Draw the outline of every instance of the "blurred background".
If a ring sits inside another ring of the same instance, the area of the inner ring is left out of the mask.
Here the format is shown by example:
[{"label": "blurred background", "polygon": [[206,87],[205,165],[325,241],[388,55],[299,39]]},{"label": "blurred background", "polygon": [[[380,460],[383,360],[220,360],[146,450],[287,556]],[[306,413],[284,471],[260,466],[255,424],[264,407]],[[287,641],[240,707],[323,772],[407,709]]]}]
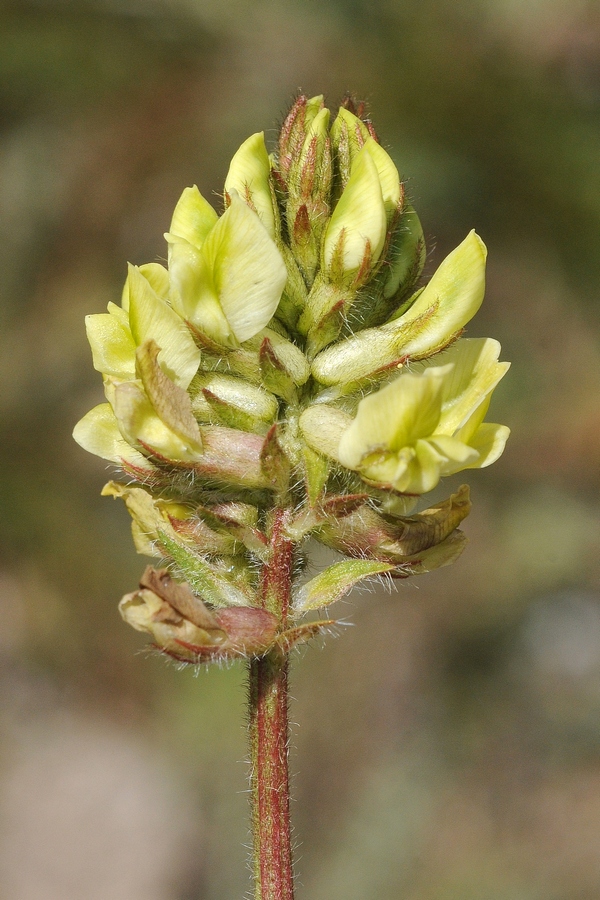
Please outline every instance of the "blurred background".
[{"label": "blurred background", "polygon": [[[119,298],[127,260],[137,264],[166,256],[163,235],[182,187],[196,182],[207,197],[221,189],[230,157],[247,135],[263,128],[271,140],[295,92],[324,93],[332,109],[347,89],[368,100],[377,129],[407,183],[429,239],[428,273],[475,226],[490,248],[488,299],[467,334],[499,338],[513,369],[496,393],[491,418],[514,429],[505,455],[491,470],[469,473],[475,510],[465,524],[471,543],[456,566],[400,584],[397,593],[355,594],[337,613],[353,625],[323,645],[310,646],[295,660],[292,686],[294,814],[298,847],[298,900],[597,900],[600,894],[600,8],[595,0],[106,0],[4,0],[0,5],[0,450],[1,516],[0,583],[0,884],[10,900],[235,900],[249,889],[243,666],[183,673],[144,652],[145,639],[120,623],[115,603],[135,586],[146,561],[134,553],[125,506],[98,496],[109,471],[70,439],[74,422],[103,396],[84,335],[83,317]],[[444,495],[460,482],[447,479]]]}]

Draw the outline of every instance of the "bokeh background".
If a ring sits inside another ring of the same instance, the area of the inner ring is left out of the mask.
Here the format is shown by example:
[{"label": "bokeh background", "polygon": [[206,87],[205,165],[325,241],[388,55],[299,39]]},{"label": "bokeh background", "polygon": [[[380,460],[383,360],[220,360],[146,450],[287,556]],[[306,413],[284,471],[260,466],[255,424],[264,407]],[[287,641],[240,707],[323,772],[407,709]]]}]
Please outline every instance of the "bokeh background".
[{"label": "bokeh background", "polygon": [[457,565],[400,585],[397,593],[356,594],[338,613],[354,626],[299,655],[293,671],[293,766],[300,900],[598,900],[600,889],[600,6],[593,0],[109,0],[5,0],[0,5],[0,478],[2,503],[0,565],[0,894],[15,900],[234,900],[249,889],[243,667],[184,673],[143,652],[144,639],[119,621],[115,602],[135,586],[145,561],[133,551],[125,507],[98,496],[108,471],[71,441],[72,424],[102,397],[84,334],[83,317],[119,297],[127,259],[136,264],[165,257],[163,235],[182,187],[196,182],[207,197],[220,189],[233,151],[249,133],[264,129],[270,139],[298,88],[336,103],[348,88],[368,100],[377,128],[406,180],[429,241],[429,272],[475,226],[490,248],[487,303],[468,329],[469,336],[497,336],[514,367],[494,398],[493,417],[514,429],[504,458],[491,469],[469,474],[475,506],[465,528],[471,544]]}]

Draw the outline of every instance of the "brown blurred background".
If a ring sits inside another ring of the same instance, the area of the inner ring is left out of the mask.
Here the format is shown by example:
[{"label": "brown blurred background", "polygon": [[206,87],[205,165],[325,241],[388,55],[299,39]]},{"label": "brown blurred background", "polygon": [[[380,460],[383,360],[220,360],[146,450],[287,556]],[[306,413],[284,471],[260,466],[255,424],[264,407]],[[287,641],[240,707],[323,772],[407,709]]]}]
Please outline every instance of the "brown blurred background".
[{"label": "brown blurred background", "polygon": [[237,0],[6,0],[0,6],[0,406],[1,435],[0,721],[0,894],[12,900],[233,900],[248,891],[243,667],[184,673],[143,652],[144,639],[119,622],[115,601],[134,587],[145,561],[134,554],[125,507],[98,495],[110,472],[71,440],[72,424],[102,397],[84,334],[83,317],[119,297],[126,265],[165,257],[163,235],[182,187],[196,182],[207,197],[220,189],[232,154],[246,136],[263,128],[271,138],[295,91],[324,92],[332,108],[347,88],[368,99],[378,131],[407,181],[430,243],[429,271],[475,226],[490,248],[488,300],[467,333],[498,338],[514,366],[494,401],[492,418],[514,428],[506,453],[492,469],[469,474],[475,506],[466,527],[471,543],[457,566],[400,585],[397,593],[358,594],[337,613],[353,624],[325,645],[309,646],[294,663],[293,744],[300,900],[596,900],[600,895],[600,315],[600,6],[591,0]]}]

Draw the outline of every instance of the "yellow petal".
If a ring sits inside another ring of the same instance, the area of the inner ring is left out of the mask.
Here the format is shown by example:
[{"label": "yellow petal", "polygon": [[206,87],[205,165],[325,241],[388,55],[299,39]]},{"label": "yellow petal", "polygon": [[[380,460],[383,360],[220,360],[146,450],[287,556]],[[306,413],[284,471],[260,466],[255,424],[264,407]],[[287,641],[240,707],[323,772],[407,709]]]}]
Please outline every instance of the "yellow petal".
[{"label": "yellow petal", "polygon": [[218,216],[215,210],[201,194],[195,184],[193,187],[185,188],[175,208],[169,230],[171,234],[183,238],[197,248],[201,248],[207,235],[217,222]]},{"label": "yellow petal", "polygon": [[[107,308],[109,314],[113,317],[126,329],[130,332],[129,319],[129,315],[127,310],[109,301]],[[126,282],[127,290],[128,295],[128,286]]]},{"label": "yellow petal", "polygon": [[[148,263],[139,266],[139,270],[160,298],[166,300],[169,295],[169,276],[168,272],[164,266],[158,263]],[[129,308],[129,276],[127,276],[122,292],[121,303],[122,310],[128,312]],[[109,311],[114,312],[111,308],[114,304],[109,304]]]},{"label": "yellow petal", "polygon": [[438,483],[440,478],[445,460],[444,456],[430,441],[422,440],[418,440],[415,445],[416,461],[418,464],[418,475],[413,481],[409,488],[402,488],[412,493],[425,493],[432,490]]},{"label": "yellow petal", "polygon": [[453,437],[435,434],[429,439],[429,443],[444,459],[441,472],[445,476],[461,471],[477,461],[479,455],[477,450],[463,442]]},{"label": "yellow petal", "polygon": [[171,304],[179,315],[195,326],[198,331],[224,347],[236,348],[238,343],[220,305],[211,265],[203,253],[183,238],[179,238],[171,234],[165,235],[169,245],[169,268],[171,279]]},{"label": "yellow petal", "polygon": [[179,387],[186,389],[197,371],[200,361],[200,352],[183,320],[164,300],[160,299],[147,280],[137,267],[130,266],[129,275],[129,287],[130,301],[129,316],[132,334],[137,346],[152,338],[161,348],[159,362],[169,376]]},{"label": "yellow petal", "polygon": [[478,452],[479,456],[476,462],[472,463],[464,468],[481,468],[489,466],[497,460],[503,452],[511,430],[507,426],[489,423],[483,423],[478,429],[470,441],[471,447]]},{"label": "yellow petal", "polygon": [[[461,244],[445,258],[413,305],[401,316],[382,326],[381,331],[397,332],[399,337],[406,331],[406,342],[398,345],[399,354],[418,358],[430,355],[447,344],[454,335],[462,329],[478,310],[483,300],[485,289],[485,264],[487,252],[485,246],[475,231],[471,231]],[[423,316],[422,324],[416,330],[410,326]]]},{"label": "yellow petal", "polygon": [[203,254],[212,272],[215,286],[221,307],[235,337],[240,342],[250,339],[267,325],[276,310],[287,279],[287,271],[280,252],[255,213],[244,203],[236,192],[232,191],[231,204],[208,237],[203,248]]},{"label": "yellow petal", "polygon": [[352,423],[352,418],[339,409],[322,404],[316,404],[307,408],[300,417],[299,423],[301,431],[306,442],[313,450],[337,460],[340,441],[343,433]]},{"label": "yellow petal", "polygon": [[154,468],[145,457],[124,440],[118,426],[117,421],[110,404],[104,403],[90,410],[77,424],[73,432],[74,439],[81,447],[89,452],[119,465],[127,464],[137,468],[142,468],[150,472]]},{"label": "yellow petal", "polygon": [[323,246],[323,259],[325,270],[330,268],[341,236],[343,232],[343,270],[347,273],[356,273],[362,264],[368,241],[370,245],[371,260],[376,262],[381,254],[385,241],[387,221],[378,170],[369,152],[363,148],[354,161],[348,182],[334,210],[325,232]]},{"label": "yellow petal", "polygon": [[124,325],[115,315],[108,314],[86,315],[85,322],[87,335],[92,351],[93,362],[94,368],[104,374],[125,380],[135,377],[135,343],[128,326]]},{"label": "yellow petal", "polygon": [[391,158],[381,145],[370,136],[364,146],[376,166],[379,178],[383,200],[387,215],[388,222],[397,210],[401,195],[401,186],[399,173]]},{"label": "yellow petal", "polygon": [[464,426],[475,410],[487,399],[511,364],[497,362],[501,347],[497,340],[483,338],[481,339],[461,339],[425,364],[429,367],[433,362],[437,365],[452,364],[452,369],[444,380],[442,412],[438,433],[452,435]]},{"label": "yellow petal", "polygon": [[173,461],[192,462],[198,459],[201,454],[201,448],[194,442],[185,440],[163,423],[141,388],[135,383],[129,382],[116,385],[114,392],[114,410],[119,429],[128,443],[140,446],[160,457]]},{"label": "yellow petal", "polygon": [[445,367],[438,369],[431,368],[421,375],[406,374],[399,377],[385,387],[361,400],[354,420],[341,438],[339,452],[341,462],[350,468],[357,468],[364,457],[380,448],[391,451],[396,451],[434,433],[440,417],[444,376],[446,372]]},{"label": "yellow petal", "polygon": [[234,190],[258,214],[259,218],[271,237],[275,238],[275,215],[270,184],[270,163],[264,139],[264,132],[259,132],[248,138],[233,156],[225,183],[225,191],[229,194]]}]

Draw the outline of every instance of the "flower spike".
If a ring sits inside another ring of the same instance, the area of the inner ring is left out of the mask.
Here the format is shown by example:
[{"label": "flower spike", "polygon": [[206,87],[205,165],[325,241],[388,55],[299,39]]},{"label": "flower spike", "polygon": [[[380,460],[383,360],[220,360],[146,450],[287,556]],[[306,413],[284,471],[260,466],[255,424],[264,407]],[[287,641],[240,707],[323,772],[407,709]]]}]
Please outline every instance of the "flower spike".
[{"label": "flower spike", "polygon": [[[355,586],[385,580],[387,585],[455,563],[467,544],[461,526],[472,508],[467,485],[436,503],[423,499],[446,476],[493,464],[503,452],[510,429],[486,420],[493,392],[508,370],[495,339],[462,336],[484,299],[487,249],[474,230],[442,261],[427,284],[421,281],[426,254],[423,230],[391,155],[384,149],[362,105],[347,97],[334,117],[320,96],[299,96],[285,117],[274,152],[269,153],[262,130],[249,136],[233,155],[222,192],[224,210],[220,215],[194,186],[183,189],[167,231],[168,268],[155,262],[130,267],[120,303],[85,319],[94,366],[102,376],[105,398],[76,424],[73,437],[83,448],[120,468],[124,477],[105,486],[103,494],[122,499],[131,517],[134,546],[140,554],[159,559],[161,568],[147,567],[136,589],[123,597],[118,607],[123,620],[150,639],[152,647],[181,664],[194,665],[245,659],[249,669],[249,718],[256,894],[262,900],[293,900],[287,761],[287,678],[291,649],[331,630],[334,621],[314,614],[337,603]],[[306,577],[300,577],[313,540],[343,557]]]}]

